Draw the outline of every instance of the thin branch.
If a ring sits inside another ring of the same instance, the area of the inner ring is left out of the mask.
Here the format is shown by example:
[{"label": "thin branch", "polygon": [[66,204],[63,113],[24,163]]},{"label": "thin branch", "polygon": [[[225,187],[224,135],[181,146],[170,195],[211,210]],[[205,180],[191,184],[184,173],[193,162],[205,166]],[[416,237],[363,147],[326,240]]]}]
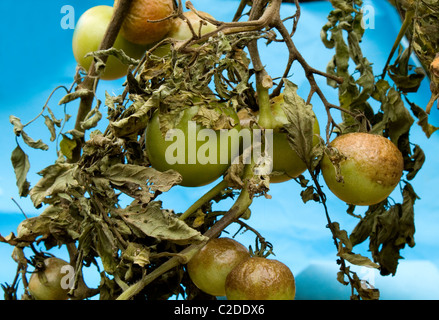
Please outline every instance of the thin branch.
[{"label": "thin branch", "polygon": [[[94,91],[98,83],[99,79],[95,69],[95,61],[93,61],[84,80],[78,85],[77,90],[84,89],[89,91],[89,94],[81,98],[75,125],[75,129],[81,132],[85,132],[81,125],[81,124],[91,109],[94,98]],[[114,10],[114,12],[103,39],[98,50],[106,50],[112,47],[118,35],[133,0],[120,0]],[[84,139],[76,139],[77,144],[72,154],[72,162],[76,162],[79,160]],[[104,56],[100,59],[105,63],[108,57],[109,56]]]},{"label": "thin branch", "polygon": [[185,220],[189,217],[204,204],[212,199],[222,191],[228,187],[228,182],[224,180],[221,181],[221,182],[216,185],[210,190],[200,198],[183,213],[179,218],[179,219],[184,221]]}]

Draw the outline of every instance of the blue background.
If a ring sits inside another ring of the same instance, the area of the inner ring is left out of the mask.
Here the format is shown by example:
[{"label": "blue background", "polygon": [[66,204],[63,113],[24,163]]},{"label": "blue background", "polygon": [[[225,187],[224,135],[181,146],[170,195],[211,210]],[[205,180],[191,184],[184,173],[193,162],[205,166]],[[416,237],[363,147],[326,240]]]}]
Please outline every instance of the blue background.
[{"label": "blue background", "polygon": [[[24,217],[10,198],[15,199],[28,216],[38,214],[27,197],[19,199],[13,169],[10,163],[10,155],[15,146],[15,139],[9,119],[11,114],[21,118],[23,123],[30,121],[42,108],[52,90],[59,85],[69,86],[73,81],[76,65],[71,49],[72,30],[62,28],[61,21],[65,14],[60,11],[65,4],[73,6],[76,21],[84,11],[93,6],[101,4],[112,5],[113,1],[48,0],[39,2],[24,0],[20,4],[10,1],[0,1],[0,60],[2,76],[0,82],[0,145],[3,154],[0,159],[0,232],[4,237],[15,230]],[[274,245],[275,258],[287,264],[296,276],[297,286],[297,299],[349,299],[351,289],[336,282],[336,252],[321,204],[313,203],[303,204],[300,195],[301,189],[295,181],[290,182],[272,185],[270,192],[272,199],[257,198],[252,206],[252,217],[248,222]],[[438,133],[427,139],[419,127],[414,125],[411,135],[412,142],[420,145],[426,153],[426,164],[413,182],[414,188],[421,198],[415,205],[416,232],[415,236],[416,246],[401,251],[402,257],[396,276],[382,277],[376,272],[363,268],[354,268],[362,278],[367,280],[380,289],[382,299],[439,299],[439,206],[437,200],[437,185],[439,178],[437,167]],[[298,29],[294,37],[295,43],[310,65],[323,71],[334,52],[324,47],[320,40],[320,31],[331,8],[330,2],[302,3],[302,13]],[[386,0],[365,1],[365,5],[371,5],[374,11],[375,27],[367,30],[362,45],[364,55],[373,63],[375,72],[381,71],[400,26],[400,19]],[[55,143],[49,143],[50,136],[43,124],[43,119],[39,119],[33,124],[26,128],[26,132],[36,140],[42,138],[50,147],[49,151],[34,151],[19,142],[30,158],[31,168],[28,178],[32,186],[39,180],[37,172],[56,160]],[[181,213],[210,188],[187,188],[177,187],[161,198],[165,206]],[[282,75],[287,59],[287,52],[280,43],[267,47],[261,42],[262,59],[273,79]],[[209,12],[219,20],[231,21],[239,0],[191,0],[196,9]],[[346,205],[332,196],[325,186],[328,197],[329,212],[333,221],[338,221],[345,230],[351,231],[358,221],[346,213]],[[11,260],[12,247],[0,243],[0,283],[12,282],[17,265]],[[295,63],[290,80],[298,84],[300,94],[305,98],[309,91],[309,86],[300,67]],[[100,81],[97,94],[103,99],[105,91],[117,95],[122,92],[122,80],[108,82]],[[418,93],[409,98],[423,108],[430,98],[429,84],[425,80]],[[63,108],[57,104],[65,92],[59,91],[53,97],[49,105],[59,118],[63,118]],[[338,104],[337,92],[325,85],[325,79],[317,78],[329,101]],[[320,102],[316,97],[312,102],[321,125],[326,123],[326,115]],[[254,236],[249,232],[236,236],[244,245],[254,245]],[[294,5],[285,4],[282,11],[283,18],[295,14]],[[92,286],[99,282],[96,272],[90,271],[85,280]],[[439,126],[439,112],[435,106],[429,119],[433,125]],[[67,113],[76,116],[77,104],[73,103],[67,106]],[[356,252],[369,256],[366,243],[356,248]],[[73,117],[64,130],[72,129]],[[62,250],[53,252],[63,257],[66,253]],[[237,229],[235,225],[227,230],[233,234]],[[399,201],[400,195],[394,194],[395,199]]]}]

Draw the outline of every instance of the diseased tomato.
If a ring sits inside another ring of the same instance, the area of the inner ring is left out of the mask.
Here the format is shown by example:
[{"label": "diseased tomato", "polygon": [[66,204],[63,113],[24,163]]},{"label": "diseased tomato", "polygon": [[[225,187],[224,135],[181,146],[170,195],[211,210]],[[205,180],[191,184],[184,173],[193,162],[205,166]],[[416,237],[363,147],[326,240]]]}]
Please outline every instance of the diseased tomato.
[{"label": "diseased tomato", "polygon": [[290,269],[284,264],[277,260],[258,257],[253,257],[242,261],[237,265],[232,270],[227,277],[225,286],[226,296],[228,300],[294,300],[296,290],[294,277]]},{"label": "diseased tomato", "polygon": [[[402,154],[394,144],[388,139],[382,136],[366,133],[349,133],[335,138],[329,145],[338,150],[339,156],[333,156],[332,158],[327,154],[325,154],[320,164],[325,182],[331,191],[339,198],[349,204],[358,205],[372,205],[380,202],[386,199],[398,184],[402,176],[404,165]],[[336,161],[340,169],[339,175],[337,173],[337,168]]]},{"label": "diseased tomato", "polygon": [[250,257],[249,251],[241,244],[234,239],[226,238],[216,238],[211,240],[187,263],[187,268],[190,278],[199,289],[211,295],[218,296],[225,296],[225,284],[226,278],[230,271],[241,261]]},{"label": "diseased tomato", "polygon": [[36,272],[31,275],[28,285],[29,292],[34,299],[39,300],[67,300],[68,296],[69,288],[63,288],[63,277],[66,276],[66,271],[62,268],[70,264],[59,258],[52,257],[44,259],[40,269],[37,269]]}]

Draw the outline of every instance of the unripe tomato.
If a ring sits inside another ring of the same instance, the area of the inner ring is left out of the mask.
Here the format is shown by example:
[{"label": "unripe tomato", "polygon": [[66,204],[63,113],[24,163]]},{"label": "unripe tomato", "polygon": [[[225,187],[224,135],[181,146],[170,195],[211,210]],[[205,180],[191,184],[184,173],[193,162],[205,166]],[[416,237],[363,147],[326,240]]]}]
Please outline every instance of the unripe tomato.
[{"label": "unripe tomato", "polygon": [[[173,0],[134,0],[131,5],[130,9],[124,21],[121,32],[125,38],[134,43],[142,45],[147,45],[162,40],[170,30],[172,23],[171,19],[164,19],[171,15],[174,9],[173,4]],[[113,3],[115,8],[118,4],[118,0]],[[153,21],[163,20],[159,22],[155,22]]]},{"label": "unripe tomato", "polygon": [[[188,108],[183,111],[181,116],[177,121],[174,130],[175,135],[171,141],[166,141],[160,129],[160,116],[157,110],[149,122],[146,131],[146,149],[147,155],[152,167],[162,172],[172,169],[180,173],[182,177],[181,186],[195,187],[206,185],[216,180],[227,170],[235,156],[239,153],[239,139],[231,139],[227,145],[222,145],[221,141],[225,141],[218,130],[208,129],[198,123],[192,122],[193,117],[198,113],[200,106],[196,105]],[[239,130],[239,120],[234,109],[223,104],[219,104],[215,110],[228,116],[233,119],[236,124],[236,130]]]},{"label": "unripe tomato", "polygon": [[349,204],[358,205],[370,205],[378,203],[386,199],[394,189],[399,182],[403,172],[404,164],[402,155],[398,148],[388,139],[382,136],[366,133],[349,133],[336,138],[329,144],[334,148],[336,148],[342,157],[339,161],[341,181],[337,181],[336,167],[333,164],[329,156],[325,154],[320,164],[325,182],[331,191],[339,198]]},{"label": "unripe tomato", "polygon": [[[74,31],[72,43],[73,53],[76,60],[79,65],[88,71],[94,58],[90,56],[85,59],[85,55],[98,50],[113,15],[113,7],[104,5],[101,5],[90,8],[79,18]],[[103,73],[100,79],[107,80],[114,80],[126,76],[128,71],[128,66],[124,64],[115,57],[109,56]],[[113,46],[116,49],[123,50],[129,57],[136,59],[140,59],[146,50],[146,46],[140,46],[130,42],[119,34]]]},{"label": "unripe tomato", "polygon": [[225,296],[225,284],[226,278],[230,271],[241,261],[250,257],[249,251],[241,244],[235,240],[228,238],[216,238],[211,240],[187,263],[187,268],[190,278],[199,289],[213,296]]},{"label": "unripe tomato", "polygon": [[[273,129],[273,143],[272,147],[273,153],[272,166],[272,173],[270,176],[270,183],[277,183],[284,182],[297,177],[307,169],[305,163],[300,158],[295,150],[289,145],[287,133],[280,131],[284,125],[289,123],[286,115],[282,108],[284,103],[283,93],[271,100],[271,112],[274,118]],[[316,145],[319,141],[320,128],[317,118],[314,118],[313,135],[313,145]],[[249,118],[255,117],[255,119],[259,119],[259,114],[257,111],[255,114],[249,115],[243,112],[241,120],[243,128],[245,127],[244,123],[249,122]],[[242,130],[251,130],[247,127]]]},{"label": "unripe tomato", "polygon": [[62,267],[69,265],[66,261],[58,258],[51,257],[45,259],[41,268],[31,275],[28,285],[29,293],[37,300],[67,300],[69,289],[61,287],[63,278],[67,274],[62,272]]},{"label": "unripe tomato", "polygon": [[[305,163],[300,159],[295,150],[292,149],[288,141],[287,133],[279,132],[279,130],[282,126],[288,123],[288,120],[282,108],[284,101],[283,95],[282,94],[272,99],[272,111],[277,127],[274,131],[273,138],[273,172],[284,172],[284,174],[278,175],[270,175],[270,183],[277,183],[286,181],[295,178],[301,174],[307,169]],[[313,137],[313,144],[316,145],[319,141],[318,134],[320,134],[320,128],[316,116],[315,119],[313,129],[314,136]]]},{"label": "unripe tomato", "polygon": [[295,285],[295,281],[292,271],[284,264],[277,260],[258,257],[252,257],[252,258],[244,260],[234,267],[227,277],[225,286],[226,296],[228,300],[294,300],[296,290]]}]

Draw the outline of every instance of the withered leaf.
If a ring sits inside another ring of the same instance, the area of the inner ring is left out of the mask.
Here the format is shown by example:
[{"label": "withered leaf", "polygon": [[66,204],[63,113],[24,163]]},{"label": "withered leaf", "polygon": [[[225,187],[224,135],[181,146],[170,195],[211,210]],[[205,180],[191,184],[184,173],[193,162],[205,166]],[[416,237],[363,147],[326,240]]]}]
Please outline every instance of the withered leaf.
[{"label": "withered leaf", "polygon": [[142,245],[136,243],[130,242],[127,247],[124,251],[122,257],[122,258],[140,266],[140,267],[144,267],[150,263],[150,252],[149,248],[146,247]]},{"label": "withered leaf", "polygon": [[68,103],[80,98],[89,96],[91,93],[92,92],[86,89],[80,89],[76,91],[71,93],[66,94],[59,102],[58,104],[60,105]]},{"label": "withered leaf", "polygon": [[16,136],[20,136],[24,126],[23,125],[21,122],[20,118],[16,117],[12,115],[9,118],[10,123],[14,126],[13,129],[14,133]]},{"label": "withered leaf", "polygon": [[17,146],[13,151],[11,155],[11,160],[14,170],[16,178],[16,184],[18,188],[19,194],[21,197],[25,197],[29,194],[29,190],[30,184],[27,180],[27,174],[30,168],[30,165],[28,157],[24,152],[18,144]]},{"label": "withered leaf", "polygon": [[79,224],[70,215],[67,210],[59,206],[48,206],[41,214],[35,217],[28,218],[22,221],[17,228],[17,233],[16,237],[13,232],[9,236],[5,237],[0,236],[0,242],[6,242],[14,246],[19,245],[24,246],[36,241],[48,241],[46,244],[46,249],[56,244],[58,240],[65,243],[79,238]]},{"label": "withered leaf", "polygon": [[427,137],[428,138],[430,138],[433,133],[437,131],[439,127],[434,126],[429,123],[429,116],[426,111],[414,103],[411,102],[406,99],[406,100],[409,104],[413,113],[418,120],[417,123],[420,126]]},{"label": "withered leaf", "polygon": [[375,262],[380,265],[380,271],[382,275],[395,274],[397,269],[398,261],[402,258],[399,251],[404,248],[406,244],[411,247],[415,246],[414,235],[415,231],[414,216],[414,210],[413,208],[415,201],[418,197],[414,192],[413,187],[407,182],[403,190],[403,204],[396,204],[392,206],[385,212],[376,216],[374,220],[370,236],[370,242],[369,247]]},{"label": "withered leaf", "polygon": [[84,121],[81,122],[81,125],[82,129],[87,130],[88,130],[97,126],[98,122],[102,119],[102,114],[99,110],[99,107],[100,101],[97,106],[90,111],[85,118]]},{"label": "withered leaf", "polygon": [[40,207],[42,203],[50,203],[54,200],[54,196],[60,193],[65,193],[70,188],[78,187],[78,183],[74,176],[75,165],[66,163],[56,163],[56,164],[49,166],[38,173],[42,176],[42,177],[30,191],[30,196],[36,209]]},{"label": "withered leaf", "polygon": [[119,213],[123,216],[126,223],[139,230],[147,236],[161,240],[165,240],[180,244],[185,244],[208,240],[200,232],[194,229],[189,226],[175,215],[161,208],[161,202],[151,202],[147,205],[143,205],[137,201],[135,201],[130,205],[128,206]]},{"label": "withered leaf", "polygon": [[115,258],[117,255],[117,250],[116,241],[113,234],[106,223],[94,223],[95,228],[94,228],[96,236],[94,243],[95,248],[98,253],[104,267],[104,268],[108,273],[113,274],[117,267],[118,262]]},{"label": "withered leaf", "polygon": [[175,185],[179,184],[182,180],[181,176],[178,172],[171,170],[164,172],[158,171],[150,167],[146,167],[130,164],[115,164],[108,168],[102,175],[112,184],[128,195],[145,203],[148,203],[156,191],[165,192],[170,190]]},{"label": "withered leaf", "polygon": [[313,138],[314,134],[313,129],[315,118],[314,114],[310,105],[306,105],[305,101],[297,94],[297,86],[291,82],[285,79],[284,101],[283,108],[289,122],[290,123],[284,126],[284,127],[287,132],[288,140],[290,145],[297,153],[300,159],[311,169],[314,163],[313,158]]},{"label": "withered leaf", "polygon": [[40,139],[36,141],[33,140],[26,132],[22,130],[21,133],[23,140],[29,147],[36,149],[40,149],[45,151],[49,149],[49,146],[46,144]]}]

